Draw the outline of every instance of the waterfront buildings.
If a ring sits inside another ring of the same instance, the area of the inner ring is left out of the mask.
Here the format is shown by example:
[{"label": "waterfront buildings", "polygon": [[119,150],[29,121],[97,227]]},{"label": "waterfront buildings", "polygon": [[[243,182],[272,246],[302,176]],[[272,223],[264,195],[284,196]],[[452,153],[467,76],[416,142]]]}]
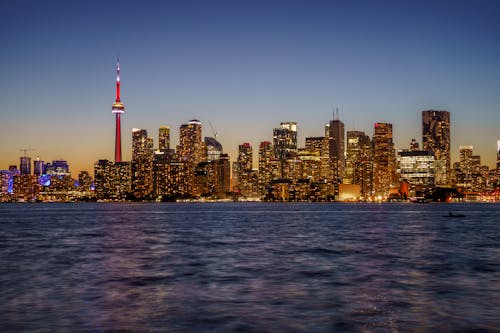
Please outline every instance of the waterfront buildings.
[{"label": "waterfront buildings", "polygon": [[446,111],[427,110],[422,112],[422,132],[423,150],[431,151],[435,157],[435,163],[436,185],[448,185],[450,181],[450,170],[451,166],[450,153],[450,113]]}]

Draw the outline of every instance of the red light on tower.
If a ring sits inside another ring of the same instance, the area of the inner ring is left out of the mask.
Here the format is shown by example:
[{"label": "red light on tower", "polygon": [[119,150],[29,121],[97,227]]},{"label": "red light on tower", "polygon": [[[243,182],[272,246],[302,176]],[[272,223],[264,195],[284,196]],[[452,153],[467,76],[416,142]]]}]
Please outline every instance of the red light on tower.
[{"label": "red light on tower", "polygon": [[115,134],[115,162],[121,162],[122,158],[121,149],[121,116],[124,112],[124,106],[120,99],[120,73],[119,58],[117,61],[117,66],[116,89],[116,99],[112,106],[112,113],[115,114],[116,127]]}]

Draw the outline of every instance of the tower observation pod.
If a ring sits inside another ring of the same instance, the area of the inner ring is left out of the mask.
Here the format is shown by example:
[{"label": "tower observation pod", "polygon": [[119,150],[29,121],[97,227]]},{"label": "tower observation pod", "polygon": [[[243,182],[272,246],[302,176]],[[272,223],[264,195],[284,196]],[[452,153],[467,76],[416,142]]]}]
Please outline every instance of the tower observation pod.
[{"label": "tower observation pod", "polygon": [[123,114],[125,108],[123,104],[120,99],[120,69],[119,60],[118,58],[117,65],[116,90],[116,97],[115,101],[112,106],[112,113],[115,114],[116,129],[115,130],[115,162],[122,162],[121,143],[121,114]]}]

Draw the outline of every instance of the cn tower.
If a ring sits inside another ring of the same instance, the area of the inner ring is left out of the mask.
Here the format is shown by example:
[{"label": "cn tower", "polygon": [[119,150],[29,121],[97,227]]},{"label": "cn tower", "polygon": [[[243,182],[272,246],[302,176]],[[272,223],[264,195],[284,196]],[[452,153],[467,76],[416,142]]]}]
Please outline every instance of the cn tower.
[{"label": "cn tower", "polygon": [[121,145],[121,116],[124,112],[124,104],[120,100],[120,71],[119,58],[117,61],[117,66],[116,89],[116,99],[112,106],[112,113],[115,114],[116,123],[115,138],[115,162],[122,162]]}]

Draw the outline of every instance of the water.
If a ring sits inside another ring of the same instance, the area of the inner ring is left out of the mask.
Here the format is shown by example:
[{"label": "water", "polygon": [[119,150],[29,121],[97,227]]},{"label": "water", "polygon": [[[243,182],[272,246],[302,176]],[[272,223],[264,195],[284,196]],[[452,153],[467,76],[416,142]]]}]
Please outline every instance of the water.
[{"label": "water", "polygon": [[[2,332],[439,332],[499,332],[500,326],[500,204],[271,204],[261,203],[179,204],[83,204],[0,204],[0,326]],[[467,215],[463,218],[445,218],[449,211]]]}]

